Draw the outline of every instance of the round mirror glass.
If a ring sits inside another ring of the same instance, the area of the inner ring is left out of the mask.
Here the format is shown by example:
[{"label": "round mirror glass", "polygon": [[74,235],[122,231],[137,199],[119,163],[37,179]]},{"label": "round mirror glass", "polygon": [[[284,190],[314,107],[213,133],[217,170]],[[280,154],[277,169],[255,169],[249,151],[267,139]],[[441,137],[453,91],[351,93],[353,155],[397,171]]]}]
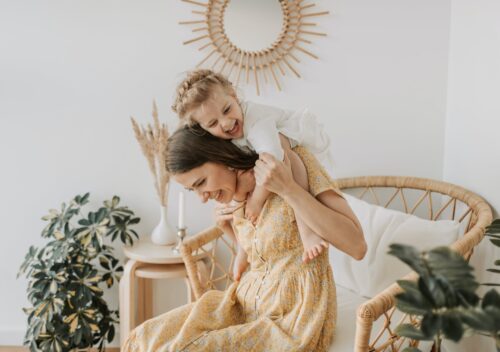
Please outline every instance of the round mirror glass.
[{"label": "round mirror glass", "polygon": [[278,0],[230,0],[225,10],[224,17],[224,29],[229,40],[236,46],[245,51],[260,51],[268,48],[277,40],[282,28],[283,22],[283,14],[281,6]]}]

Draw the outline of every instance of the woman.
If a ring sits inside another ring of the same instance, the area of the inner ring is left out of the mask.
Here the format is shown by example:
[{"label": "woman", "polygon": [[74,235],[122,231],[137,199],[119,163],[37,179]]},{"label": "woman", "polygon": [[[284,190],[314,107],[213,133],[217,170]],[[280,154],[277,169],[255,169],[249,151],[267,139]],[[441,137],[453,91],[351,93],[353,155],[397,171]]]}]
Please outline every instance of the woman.
[{"label": "woman", "polygon": [[123,348],[127,351],[326,351],[332,340],[335,326],[336,312],[335,286],[326,250],[306,265],[302,260],[302,246],[294,216],[297,212],[313,230],[331,244],[359,260],[365,255],[366,247],[359,222],[328,176],[311,154],[301,147],[294,148],[308,169],[310,194],[294,182],[289,166],[267,155],[246,154],[231,143],[190,128],[181,128],[172,135],[168,144],[167,166],[177,182],[197,192],[202,200],[214,199],[220,203],[229,203],[235,193],[246,193],[250,198],[256,182],[263,185],[275,194],[268,199],[255,226],[245,218],[241,208],[231,215],[218,215],[219,224],[229,233],[235,235],[247,253],[250,264],[250,270],[224,292],[213,290],[206,293],[196,302],[178,308],[147,321],[132,331]]}]

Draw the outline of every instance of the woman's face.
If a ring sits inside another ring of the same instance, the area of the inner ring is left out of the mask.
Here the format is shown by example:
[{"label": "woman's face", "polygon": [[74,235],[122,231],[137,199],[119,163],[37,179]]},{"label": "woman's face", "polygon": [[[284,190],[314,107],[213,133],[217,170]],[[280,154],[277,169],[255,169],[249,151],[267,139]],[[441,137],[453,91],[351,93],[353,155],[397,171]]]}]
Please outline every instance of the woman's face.
[{"label": "woman's face", "polygon": [[206,162],[205,164],[182,174],[173,175],[175,180],[189,190],[195,190],[204,204],[208,199],[213,199],[220,203],[229,203],[233,198],[236,189],[237,179],[236,172],[223,165],[211,162]]}]

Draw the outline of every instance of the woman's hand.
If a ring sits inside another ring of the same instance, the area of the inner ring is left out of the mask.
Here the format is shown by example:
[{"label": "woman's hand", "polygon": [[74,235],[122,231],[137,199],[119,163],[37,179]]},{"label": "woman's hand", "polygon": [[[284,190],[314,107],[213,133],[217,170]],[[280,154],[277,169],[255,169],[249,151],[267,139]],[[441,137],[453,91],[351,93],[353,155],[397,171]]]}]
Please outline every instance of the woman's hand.
[{"label": "woman's hand", "polygon": [[261,153],[254,169],[255,178],[258,185],[262,185],[271,192],[275,193],[281,196],[285,195],[296,183],[293,178],[289,159],[288,158],[285,152],[285,158],[283,162],[277,160],[271,155],[267,153]]}]

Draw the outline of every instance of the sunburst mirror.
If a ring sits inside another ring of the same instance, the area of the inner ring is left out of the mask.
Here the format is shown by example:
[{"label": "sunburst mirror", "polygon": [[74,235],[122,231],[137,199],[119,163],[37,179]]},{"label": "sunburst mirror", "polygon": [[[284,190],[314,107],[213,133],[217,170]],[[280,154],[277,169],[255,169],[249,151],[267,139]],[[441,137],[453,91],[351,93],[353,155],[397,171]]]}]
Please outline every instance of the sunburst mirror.
[{"label": "sunburst mirror", "polygon": [[315,59],[319,58],[306,46],[312,43],[312,38],[327,34],[313,30],[317,24],[313,19],[319,16],[327,15],[330,11],[315,11],[315,3],[304,4],[302,0],[209,0],[205,2],[190,0],[180,0],[192,5],[195,18],[178,23],[191,26],[194,36],[183,44],[199,44],[198,50],[205,54],[196,67],[207,67],[224,74],[238,86],[242,79],[248,84],[255,84],[257,94],[259,95],[263,84],[274,84],[277,89],[281,91],[283,78],[289,73],[301,78],[297,65],[301,63],[301,55],[306,55]]}]

